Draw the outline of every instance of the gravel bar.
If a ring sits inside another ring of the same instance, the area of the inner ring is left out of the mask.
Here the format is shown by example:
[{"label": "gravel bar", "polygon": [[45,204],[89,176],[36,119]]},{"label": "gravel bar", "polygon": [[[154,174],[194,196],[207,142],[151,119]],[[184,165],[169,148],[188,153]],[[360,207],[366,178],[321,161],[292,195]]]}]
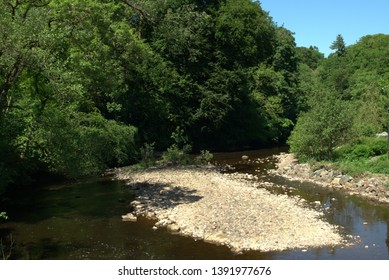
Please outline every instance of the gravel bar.
[{"label": "gravel bar", "polygon": [[129,172],[119,171],[117,177],[122,180],[128,180],[127,185],[136,192],[137,196],[136,200],[132,202],[133,212],[123,216],[123,220],[136,222],[136,217],[143,216],[156,221],[152,229],[157,230],[163,227],[174,233],[192,237],[198,240],[227,246],[237,253],[250,250],[271,251],[279,251],[298,248],[304,250],[311,247],[338,246],[345,245],[345,240],[339,232],[339,228],[323,220],[321,212],[310,208],[297,198],[273,194],[255,184],[223,174],[212,167],[191,167],[176,167],[154,168],[139,172]]}]

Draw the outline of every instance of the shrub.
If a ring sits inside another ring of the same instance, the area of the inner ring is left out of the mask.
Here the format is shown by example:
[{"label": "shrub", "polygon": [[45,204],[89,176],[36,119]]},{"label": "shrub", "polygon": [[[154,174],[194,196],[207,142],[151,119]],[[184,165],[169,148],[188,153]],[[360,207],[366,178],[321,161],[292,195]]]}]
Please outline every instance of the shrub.
[{"label": "shrub", "polygon": [[295,153],[299,158],[304,160],[313,159],[320,160],[333,159],[333,153],[336,147],[346,142],[351,138],[350,129],[352,122],[352,107],[349,103],[329,94],[327,95],[323,94],[322,98],[316,102],[310,110],[299,117],[297,123],[288,140],[290,146],[291,152]]},{"label": "shrub", "polygon": [[143,147],[140,148],[141,160],[140,164],[141,166],[146,168],[151,166],[155,164],[155,162],[154,147],[155,143],[150,143],[152,144],[146,143],[145,143]]},{"label": "shrub", "polygon": [[5,219],[3,220],[7,220],[8,219],[8,215],[7,217],[6,212],[0,212],[0,220]]},{"label": "shrub", "polygon": [[200,153],[200,155],[196,156],[195,160],[194,160],[196,164],[206,164],[210,162],[213,158],[213,154],[211,153],[207,150],[202,150]]},{"label": "shrub", "polygon": [[172,146],[167,149],[168,150],[164,152],[162,156],[162,162],[164,163],[183,164],[187,164],[190,162],[189,153],[191,149],[191,145],[184,145],[182,149],[181,149],[176,145],[178,144],[173,144]]},{"label": "shrub", "polygon": [[378,156],[386,154],[387,150],[387,142],[386,138],[379,138],[373,137],[375,138],[363,138],[352,144],[345,145],[335,150],[335,156],[336,160],[340,161],[345,160],[351,160],[370,159],[371,157]]}]

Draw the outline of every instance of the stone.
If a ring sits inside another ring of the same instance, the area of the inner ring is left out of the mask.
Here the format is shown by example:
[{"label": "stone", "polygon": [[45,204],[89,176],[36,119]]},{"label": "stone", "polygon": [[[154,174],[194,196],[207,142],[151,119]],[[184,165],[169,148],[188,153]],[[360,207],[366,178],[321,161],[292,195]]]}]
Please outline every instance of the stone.
[{"label": "stone", "polygon": [[142,203],[140,201],[136,200],[132,201],[130,204],[133,206],[139,205]]},{"label": "stone", "polygon": [[353,187],[353,184],[349,182],[347,182],[344,184],[345,188],[350,189]]},{"label": "stone", "polygon": [[382,133],[378,133],[377,132],[376,137],[388,137],[388,133],[387,132],[383,132]]},{"label": "stone", "polygon": [[177,224],[173,223],[171,225],[170,223],[167,227],[167,231],[168,230],[172,232],[179,232],[180,230],[180,228]]},{"label": "stone", "polygon": [[242,158],[242,160],[248,160],[250,158],[246,155],[243,155]]},{"label": "stone", "polygon": [[344,175],[340,177],[340,182],[342,185],[346,183],[351,181],[352,178],[351,177],[347,175]]},{"label": "stone", "polygon": [[131,213],[129,213],[125,215],[122,215],[122,221],[137,222],[137,217]]},{"label": "stone", "polygon": [[333,179],[332,184],[335,185],[340,185],[341,179],[342,178],[337,177]]},{"label": "stone", "polygon": [[146,214],[146,218],[149,219],[155,219],[155,213],[151,212],[149,212]]}]

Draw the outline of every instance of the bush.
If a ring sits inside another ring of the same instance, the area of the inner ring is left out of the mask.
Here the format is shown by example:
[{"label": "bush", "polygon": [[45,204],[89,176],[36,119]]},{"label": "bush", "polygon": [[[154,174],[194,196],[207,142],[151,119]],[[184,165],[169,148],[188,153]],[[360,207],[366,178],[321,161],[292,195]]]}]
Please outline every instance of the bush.
[{"label": "bush", "polygon": [[195,160],[194,160],[196,164],[206,164],[210,162],[213,158],[213,154],[211,153],[207,150],[202,150],[200,153],[200,155],[196,156]]},{"label": "bush", "polygon": [[155,162],[154,147],[155,143],[150,143],[152,144],[146,143],[145,143],[143,147],[140,148],[141,159],[140,164],[142,167],[146,168],[151,166],[155,164]]},{"label": "bush", "polygon": [[43,116],[39,129],[35,131],[35,140],[33,152],[46,164],[49,170],[54,173],[64,175],[70,178],[74,178],[96,174],[107,167],[114,166],[121,166],[129,163],[135,158],[131,158],[135,155],[135,140],[136,128],[122,124],[112,120],[107,120],[98,113],[83,113],[59,111],[55,111]]},{"label": "bush", "polygon": [[0,212],[0,220],[4,219],[5,220],[9,219],[8,218],[8,217],[5,212]]},{"label": "bush", "polygon": [[299,159],[307,160],[310,159],[320,160],[333,159],[333,153],[336,147],[346,142],[351,138],[352,110],[350,103],[342,100],[335,96],[323,94],[323,96],[314,104],[310,110],[299,117],[297,123],[288,140],[290,146],[291,152],[295,153]]},{"label": "bush", "polygon": [[387,138],[379,138],[373,137],[375,138],[363,138],[359,140],[355,143],[346,145],[336,149],[334,155],[335,153],[335,159],[339,161],[346,160],[352,160],[369,159],[375,156],[383,155],[387,153]]},{"label": "bush", "polygon": [[189,145],[184,145],[182,149],[179,148],[177,144],[173,144],[172,146],[167,149],[168,150],[164,152],[162,156],[162,163],[184,164],[188,164],[190,162],[189,153],[191,150],[191,146]]}]

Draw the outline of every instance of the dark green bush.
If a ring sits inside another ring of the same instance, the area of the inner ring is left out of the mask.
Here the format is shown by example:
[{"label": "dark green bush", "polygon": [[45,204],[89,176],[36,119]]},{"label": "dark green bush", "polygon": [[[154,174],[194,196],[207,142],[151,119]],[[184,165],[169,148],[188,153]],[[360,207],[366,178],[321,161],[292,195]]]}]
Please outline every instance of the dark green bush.
[{"label": "dark green bush", "polygon": [[382,155],[387,153],[387,142],[386,138],[363,138],[352,144],[345,145],[335,150],[335,156],[336,160],[340,161],[345,160],[352,160],[369,159],[373,157]]}]

